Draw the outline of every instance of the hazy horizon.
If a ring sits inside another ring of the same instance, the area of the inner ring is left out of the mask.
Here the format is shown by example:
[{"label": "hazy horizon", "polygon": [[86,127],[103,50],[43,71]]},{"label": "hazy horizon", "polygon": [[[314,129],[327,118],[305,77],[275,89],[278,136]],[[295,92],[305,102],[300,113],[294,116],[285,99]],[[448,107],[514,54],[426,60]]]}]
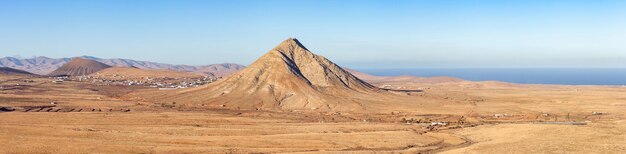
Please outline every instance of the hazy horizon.
[{"label": "hazy horizon", "polygon": [[[478,67],[440,67],[436,66],[426,67],[414,66],[416,67],[389,67],[385,68],[369,67],[347,67],[351,69],[366,70],[394,70],[403,69],[407,70],[414,69],[626,69],[626,67],[500,67],[496,66]],[[197,66],[217,64],[232,63],[247,66],[250,64],[244,64],[229,62],[222,62],[202,64],[192,65],[194,64],[179,64],[154,61],[138,59],[134,59],[119,57],[101,57],[86,55],[75,56],[65,57],[59,57],[39,56],[35,56],[25,57],[17,55],[11,56],[0,56],[0,58],[10,57],[14,58],[23,59],[31,59],[41,57],[45,57],[55,59],[65,58],[88,57],[103,59],[125,59],[130,60],[151,62],[175,65],[180,65]],[[343,65],[339,64],[343,67]]]},{"label": "hazy horizon", "polygon": [[23,57],[42,56],[57,58],[87,55],[102,58],[120,58],[173,64],[200,65],[229,62],[247,65],[288,37],[298,38],[308,49],[346,67],[361,69],[402,68],[626,68],[626,16],[625,1],[396,1],[392,2],[374,1],[330,1],[316,2],[258,1],[105,1],[1,1],[0,9],[0,56],[19,56]]}]

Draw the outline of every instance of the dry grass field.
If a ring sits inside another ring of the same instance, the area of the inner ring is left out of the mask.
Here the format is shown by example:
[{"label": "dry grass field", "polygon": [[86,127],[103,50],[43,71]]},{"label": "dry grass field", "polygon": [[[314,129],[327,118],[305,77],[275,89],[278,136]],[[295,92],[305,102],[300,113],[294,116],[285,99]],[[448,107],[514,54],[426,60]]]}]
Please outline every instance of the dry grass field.
[{"label": "dry grass field", "polygon": [[3,151],[11,153],[39,153],[43,152],[64,153],[89,152],[104,153],[226,153],[230,152],[243,153],[255,152],[264,153],[286,152],[355,151],[389,151],[406,152],[435,149],[454,144],[459,144],[463,141],[452,135],[436,133],[420,134],[421,130],[414,126],[390,123],[338,122],[326,123],[301,121],[280,117],[256,117],[247,115],[241,116],[226,112],[222,113],[208,111],[200,113],[160,112],[114,113],[36,113],[20,112],[4,114],[1,121],[0,132]]},{"label": "dry grass field", "polygon": [[508,124],[486,125],[473,128],[463,129],[451,132],[454,134],[466,137],[474,143],[468,146],[443,152],[444,153],[500,153],[504,151],[508,153],[626,153],[626,124],[622,119],[621,121],[607,121],[595,123],[591,123],[585,126],[559,125],[535,124]]},{"label": "dry grass field", "polygon": [[[145,91],[145,88],[129,86],[98,86],[83,82],[52,83],[53,79],[1,76],[0,106],[14,108],[12,112],[0,112],[0,153],[283,153],[503,153],[626,153],[626,122],[623,112],[626,108],[626,87],[523,85],[489,82],[466,82],[432,83],[405,82],[401,84],[406,88],[422,88],[423,92],[411,94],[396,102],[389,100],[384,112],[369,113],[296,111],[237,110],[205,107],[185,104],[149,102],[121,97],[138,90]],[[543,124],[554,121],[566,121],[587,122],[587,125],[565,125]],[[432,122],[446,122],[447,126],[430,126]],[[498,118],[494,114],[507,114]],[[423,102],[429,100],[440,100],[436,102]],[[390,82],[377,84],[399,84]]]}]

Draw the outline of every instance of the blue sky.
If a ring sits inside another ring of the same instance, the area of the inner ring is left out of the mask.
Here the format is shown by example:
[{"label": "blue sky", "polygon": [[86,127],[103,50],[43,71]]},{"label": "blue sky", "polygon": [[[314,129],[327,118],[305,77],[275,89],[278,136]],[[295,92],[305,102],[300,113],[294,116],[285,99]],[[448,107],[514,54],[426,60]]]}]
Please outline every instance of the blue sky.
[{"label": "blue sky", "polygon": [[233,62],[247,65],[286,38],[295,37],[315,53],[322,55],[341,65],[356,68],[447,68],[494,67],[626,67],[626,1],[591,0],[587,1],[567,0],[558,1],[542,0],[509,1],[505,0],[481,1],[466,0],[452,1],[443,0],[387,1],[344,0],[338,1],[243,1],[239,0],[210,1],[206,0],[188,1],[129,0],[125,1],[108,0],[94,1],[89,0],[57,1],[0,0],[0,56],[13,56],[30,57],[34,56],[65,57],[87,55],[105,58],[126,58],[177,64],[199,65],[226,62]]}]

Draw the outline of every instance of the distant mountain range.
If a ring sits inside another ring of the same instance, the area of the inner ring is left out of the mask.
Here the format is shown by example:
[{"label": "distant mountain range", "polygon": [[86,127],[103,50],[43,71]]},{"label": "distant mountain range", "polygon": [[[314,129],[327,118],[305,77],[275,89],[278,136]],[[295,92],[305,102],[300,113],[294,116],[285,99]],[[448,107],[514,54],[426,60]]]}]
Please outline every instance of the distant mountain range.
[{"label": "distant mountain range", "polygon": [[[205,65],[200,66],[182,65],[176,65],[144,61],[140,61],[128,59],[121,59],[117,58],[111,59],[106,59],[89,56],[82,56],[78,58],[93,60],[112,66],[119,67],[135,67],[141,69],[154,69],[167,70],[191,72],[198,72],[218,76],[218,77],[231,74],[245,68],[245,66],[232,63],[228,63]],[[7,67],[25,71],[41,75],[45,75],[50,73],[59,68],[64,64],[76,57],[68,58],[52,58],[41,56],[38,57],[28,58],[24,59],[22,58],[8,57],[0,58],[0,67]]]}]

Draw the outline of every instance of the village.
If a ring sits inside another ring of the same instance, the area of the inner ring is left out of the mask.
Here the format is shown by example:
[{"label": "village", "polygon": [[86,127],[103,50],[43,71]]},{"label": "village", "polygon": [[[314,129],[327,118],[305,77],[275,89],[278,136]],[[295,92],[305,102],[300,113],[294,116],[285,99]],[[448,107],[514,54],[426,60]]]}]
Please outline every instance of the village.
[{"label": "village", "polygon": [[62,76],[48,77],[54,79],[52,82],[58,84],[62,84],[67,81],[86,82],[91,83],[97,85],[115,85],[136,86],[158,88],[161,90],[176,89],[181,89],[185,88],[196,87],[210,83],[222,79],[220,77],[208,76],[201,77],[197,78],[191,78],[185,77],[181,78],[163,77],[143,77],[128,79],[122,76],[116,75],[112,77],[88,76]]}]

